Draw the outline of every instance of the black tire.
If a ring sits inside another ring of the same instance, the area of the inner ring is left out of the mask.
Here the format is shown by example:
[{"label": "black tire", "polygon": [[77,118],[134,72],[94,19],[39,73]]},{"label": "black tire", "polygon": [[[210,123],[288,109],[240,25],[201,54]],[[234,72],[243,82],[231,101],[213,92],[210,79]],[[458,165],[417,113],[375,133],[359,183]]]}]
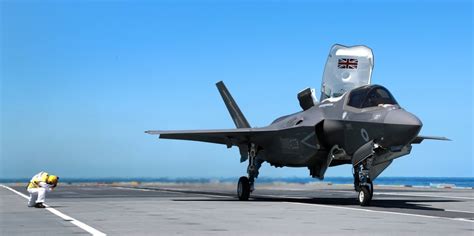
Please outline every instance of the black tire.
[{"label": "black tire", "polygon": [[370,187],[370,192],[369,201],[372,201],[373,197],[374,187],[373,188],[373,183],[371,182],[369,183]]},{"label": "black tire", "polygon": [[358,200],[360,205],[362,206],[366,206],[370,205],[371,197],[372,199],[371,195],[372,195],[370,190],[368,186],[361,186],[360,189],[358,196]]},{"label": "black tire", "polygon": [[244,176],[243,176],[239,178],[237,189],[237,193],[239,200],[243,201],[247,201],[249,199],[250,193],[250,185],[248,177]]}]

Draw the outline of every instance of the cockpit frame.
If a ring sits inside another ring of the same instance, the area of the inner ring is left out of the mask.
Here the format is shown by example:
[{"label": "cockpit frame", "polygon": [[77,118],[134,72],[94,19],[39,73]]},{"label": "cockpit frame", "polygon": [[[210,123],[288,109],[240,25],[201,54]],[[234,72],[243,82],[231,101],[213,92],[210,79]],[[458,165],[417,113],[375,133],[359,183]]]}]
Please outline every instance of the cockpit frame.
[{"label": "cockpit frame", "polygon": [[382,86],[378,85],[366,85],[354,89],[348,92],[345,99],[344,104],[344,109],[350,110],[355,112],[360,111],[365,111],[387,106],[394,106],[398,108],[400,107],[398,103],[389,90]]}]

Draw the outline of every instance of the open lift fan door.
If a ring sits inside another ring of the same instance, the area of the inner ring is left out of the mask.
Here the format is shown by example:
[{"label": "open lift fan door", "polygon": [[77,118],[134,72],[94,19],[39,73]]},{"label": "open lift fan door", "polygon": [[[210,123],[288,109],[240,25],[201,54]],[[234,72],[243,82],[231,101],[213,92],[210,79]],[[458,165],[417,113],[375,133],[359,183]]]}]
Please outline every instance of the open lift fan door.
[{"label": "open lift fan door", "polygon": [[346,92],[361,86],[371,84],[371,76],[374,64],[373,54],[371,49],[365,46],[358,46],[348,47],[336,44],[332,46],[325,66],[321,88],[321,101],[327,98],[338,97],[342,95]]}]

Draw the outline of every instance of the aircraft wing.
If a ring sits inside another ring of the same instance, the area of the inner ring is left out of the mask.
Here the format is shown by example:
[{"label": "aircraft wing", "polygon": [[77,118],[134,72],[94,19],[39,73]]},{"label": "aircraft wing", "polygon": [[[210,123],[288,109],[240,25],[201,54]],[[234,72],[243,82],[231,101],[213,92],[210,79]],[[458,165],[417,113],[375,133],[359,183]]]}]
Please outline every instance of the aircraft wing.
[{"label": "aircraft wing", "polygon": [[427,139],[434,140],[451,141],[451,140],[445,137],[435,136],[417,136],[412,142],[412,144],[420,144],[423,140]]},{"label": "aircraft wing", "polygon": [[153,130],[145,131],[145,133],[153,135],[159,135],[159,138],[164,139],[172,139],[185,140],[206,142],[220,144],[224,144],[230,147],[234,145],[238,146],[241,144],[247,143],[251,140],[257,143],[261,138],[266,136],[274,132],[278,131],[278,129],[268,128],[240,128],[236,129],[224,129],[202,130],[169,130],[171,131]]}]

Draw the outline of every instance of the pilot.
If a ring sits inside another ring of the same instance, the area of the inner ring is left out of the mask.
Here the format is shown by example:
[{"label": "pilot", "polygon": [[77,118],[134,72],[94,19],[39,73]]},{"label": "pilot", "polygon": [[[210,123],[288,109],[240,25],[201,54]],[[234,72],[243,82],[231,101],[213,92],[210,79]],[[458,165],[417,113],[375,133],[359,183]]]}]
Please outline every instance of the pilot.
[{"label": "pilot", "polygon": [[43,204],[45,202],[46,192],[52,191],[57,185],[59,178],[58,176],[48,174],[48,173],[43,171],[33,176],[28,185],[27,189],[30,194],[28,203],[28,207],[45,208]]}]

